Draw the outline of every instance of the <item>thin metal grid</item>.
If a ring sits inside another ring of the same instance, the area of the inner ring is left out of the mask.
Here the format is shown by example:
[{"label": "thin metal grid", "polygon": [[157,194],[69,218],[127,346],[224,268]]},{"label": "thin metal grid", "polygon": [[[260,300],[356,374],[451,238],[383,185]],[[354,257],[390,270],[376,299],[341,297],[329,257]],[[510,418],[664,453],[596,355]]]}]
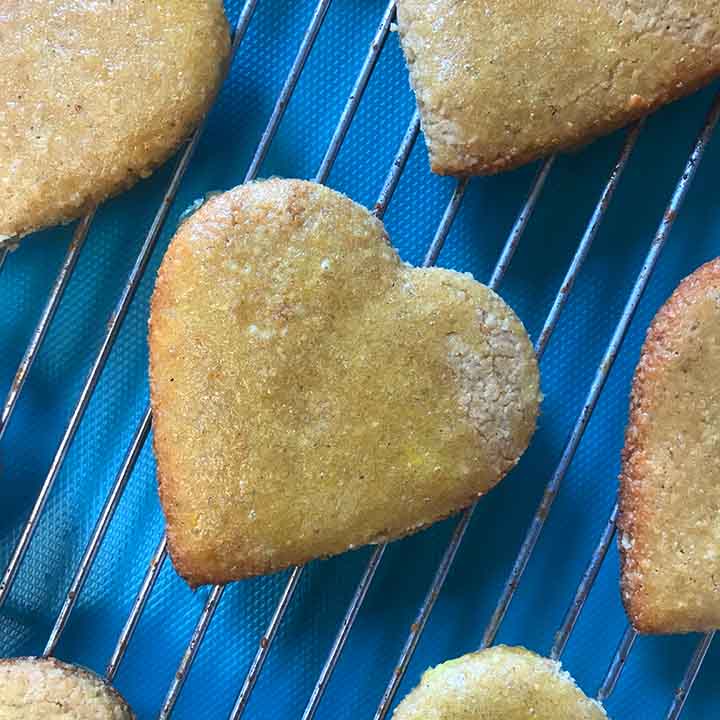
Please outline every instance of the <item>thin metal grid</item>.
[{"label": "thin metal grid", "polygon": [[[195,132],[181,156],[166,192],[119,299],[109,319],[100,349],[87,377],[44,482],[0,583],[0,609],[3,606],[37,527],[39,519],[101,375],[144,273],[185,174],[189,166],[205,126],[206,119]],[[224,75],[228,74],[238,46],[244,36],[258,0],[248,0],[238,20],[234,34],[229,60]],[[83,221],[81,226],[90,224]]]},{"label": "thin metal grid", "polygon": [[[44,655],[52,655],[92,565],[94,559],[150,430],[151,416],[148,408],[136,432],[125,460],[109,494],[46,645]],[[273,139],[329,7],[329,0],[322,0],[317,6],[245,178],[245,182],[254,179]],[[316,177],[319,183],[326,179],[349,128],[388,34],[394,14],[394,0],[388,6]],[[56,462],[55,476],[48,476],[5,574],[4,583],[0,587],[0,605],[4,602],[9,592],[67,449],[87,403],[87,399],[82,407],[79,402],[58,453],[64,448],[63,458]],[[164,536],[154,556],[139,595],[121,635],[106,672],[109,678],[114,676],[167,554]],[[223,589],[215,586],[211,593],[161,712],[164,717],[170,713],[204,634],[222,595]],[[398,183],[419,130],[419,118],[415,113],[375,207],[375,213],[380,217],[384,213]],[[119,304],[125,313],[132,298],[126,299],[139,282],[152,249],[147,250],[147,240],[140,255],[144,263],[141,270],[139,258],[129,278]],[[90,396],[107,358],[106,347],[111,349],[115,337],[107,335],[94,366],[82,395]],[[248,25],[257,4],[248,2],[238,22],[233,45],[233,55]],[[45,312],[26,354],[36,355],[52,318]],[[86,218],[78,228],[67,256],[77,260],[77,247],[86,238],[91,218]],[[48,304],[56,308],[69,277],[65,262]],[[177,191],[165,197],[164,206],[166,214]],[[19,389],[8,409],[8,420],[19,394]],[[298,567],[292,589],[296,586],[301,571]],[[23,363],[22,368],[27,375],[30,363]],[[122,314],[116,309],[110,321]],[[200,129],[190,144],[196,144]],[[180,162],[184,172],[189,164]],[[172,181],[177,186],[177,172]],[[160,224],[156,218],[153,228]]]},{"label": "thin metal grid", "polygon": [[32,334],[31,339],[20,363],[0,412],[0,441],[5,434],[9,421],[26,380],[37,356],[64,294],[66,288],[74,271],[89,231],[94,215],[94,210],[81,219],[75,230],[67,252],[36,327]]},{"label": "thin metal grid", "polygon": [[[720,118],[720,92],[715,99],[647,254],[646,258],[591,385],[586,401],[577,420],[557,468],[546,488],[545,494],[529,528],[497,605],[483,636],[482,648],[492,644],[542,530],[562,480],[572,460],[616,358],[635,312],[692,182],[709,140]],[[398,663],[377,709],[375,719],[380,720],[386,717],[430,613],[433,608],[461,541],[474,506],[462,515],[441,561],[430,589],[413,624]],[[635,632],[631,629],[625,633],[600,692],[605,700],[612,691],[635,639]],[[612,173],[609,183],[622,171],[640,129],[640,125],[630,130],[619,161]],[[599,222],[607,207],[612,191],[603,194],[584,239],[594,237],[593,224]],[[691,662],[691,667],[686,675],[689,687],[696,676],[705,654],[702,642]],[[572,628],[561,627],[566,642]],[[588,594],[591,586],[589,579],[585,589]],[[692,673],[693,662],[698,666]]]},{"label": "thin metal grid", "polygon": [[[492,644],[531,555],[558,490],[586,428],[639,303],[720,115],[720,93],[714,102],[647,255],[556,470],[551,479],[483,638],[483,646]],[[62,463],[102,371],[200,137],[202,126],[194,135],[182,157],[111,319],[102,347],[89,374],[50,469],[0,585],[0,607],[4,604]],[[53,652],[114,513],[115,509],[150,430],[151,414],[146,410],[91,537],[45,649],[46,656]],[[643,126],[641,122],[632,128],[579,245],[536,344],[537,357],[541,358]],[[5,430],[25,380],[40,347],[74,269],[92,221],[92,213],[80,222],[1,413],[0,438]],[[462,514],[433,581],[375,717],[385,718],[474,511],[475,504]],[[319,1],[244,181],[254,179],[271,144],[332,0]],[[315,180],[326,181],[379,56],[394,17],[395,2],[390,1]],[[312,718],[387,545],[375,548],[303,716]],[[614,533],[618,507],[614,508],[553,645],[550,656],[560,657],[595,580]],[[292,572],[230,717],[240,717],[303,570],[297,566]],[[115,674],[167,554],[164,536],[154,555],[105,674],[110,680]],[[215,585],[211,591],[159,716],[169,717],[205,633],[222,596],[223,588]],[[541,168],[504,247],[489,284],[494,290],[499,285],[529,220],[555,158],[548,159]],[[415,112],[374,210],[381,218],[401,176],[419,130],[419,115]],[[713,638],[713,631],[702,637],[668,711],[667,718],[678,718]],[[436,261],[462,201],[469,180],[459,180],[422,265],[428,267]],[[638,634],[628,626],[597,694],[603,700],[611,693]],[[258,0],[248,0],[238,21],[231,50],[233,57],[252,17]],[[7,248],[0,250],[0,273],[7,256]]]}]

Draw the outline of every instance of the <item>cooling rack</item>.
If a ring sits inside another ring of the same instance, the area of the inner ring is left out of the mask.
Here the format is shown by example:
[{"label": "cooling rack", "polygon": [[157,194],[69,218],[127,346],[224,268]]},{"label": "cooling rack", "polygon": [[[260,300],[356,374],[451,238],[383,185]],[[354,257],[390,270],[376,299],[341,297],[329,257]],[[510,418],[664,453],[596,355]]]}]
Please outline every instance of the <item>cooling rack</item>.
[{"label": "cooling rack", "polygon": [[[169,167],[139,189],[78,221],[43,302],[31,268],[48,264],[47,233],[27,241],[14,253],[0,251],[0,297],[5,308],[2,357],[13,372],[0,415],[0,440],[8,481],[28,486],[0,497],[12,516],[2,528],[4,570],[0,584],[2,654],[42,653],[97,664],[102,650],[89,648],[95,636],[113,635],[104,675],[126,692],[142,717],[314,717],[323,715],[385,718],[426,665],[473,649],[507,639],[566,661],[587,692],[606,702],[614,717],[680,717],[712,644],[713,635],[649,643],[623,692],[621,676],[642,643],[618,610],[617,585],[613,542],[617,509],[613,476],[569,497],[593,501],[574,507],[562,501],[575,459],[592,472],[616,467],[591,420],[612,421],[614,443],[621,435],[627,382],[647,320],[677,281],[720,243],[717,174],[696,178],[720,115],[720,97],[707,92],[569,158],[550,157],[538,166],[495,179],[431,179],[394,32],[395,1],[358,8],[342,0],[301,3],[289,11],[268,0],[249,0],[241,7],[227,3],[234,29],[230,78],[216,109]],[[212,189],[210,168],[226,164],[219,187],[269,174],[293,174],[287,148],[323,145],[314,179],[363,196],[389,228],[403,255],[431,267],[441,255],[460,269],[472,269],[495,289],[532,315],[547,397],[537,444],[511,478],[458,516],[415,538],[288,571],[280,576],[189,593],[174,576],[157,518],[145,528],[142,515],[155,500],[148,481],[135,490],[134,479],[153,478],[149,448],[152,423],[145,387],[131,389],[146,358],[125,336],[142,337],[154,269],[180,213],[194,194]],[[91,307],[78,323],[71,310],[82,303],[85,286],[72,290],[91,267],[83,261],[94,241],[115,245],[145,221],[142,244],[115,253],[104,246],[107,312]],[[657,288],[651,282],[686,200],[709,240],[676,253]],[[239,138],[226,133],[226,115],[257,114],[267,91],[252,84],[264,72],[279,80],[264,126],[251,142],[256,122]],[[460,248],[511,219],[496,260],[489,262],[494,248],[452,251],[444,246],[465,211]],[[99,465],[82,454],[110,442],[114,464],[100,473],[110,481],[81,485],[91,497],[69,491]],[[43,385],[76,359],[57,416],[42,409],[53,392]],[[709,683],[683,716],[707,717],[720,711]],[[473,577],[491,555],[496,562],[479,600]],[[610,247],[624,246],[618,257],[594,243],[609,222],[613,230]],[[113,362],[132,365],[118,388],[104,389],[105,378],[124,377]],[[630,183],[635,190],[611,218],[621,183]],[[254,148],[242,174],[233,147]],[[508,536],[494,525],[511,504],[507,525],[518,525]],[[293,116],[294,102],[315,109],[316,126],[307,123],[308,109]],[[648,658],[657,653],[671,658],[660,674]],[[656,228],[637,232],[641,206]],[[583,291],[587,269],[607,271]],[[668,186],[659,213],[651,188]],[[610,410],[602,412],[605,385],[617,400]],[[531,485],[520,504],[515,474]],[[36,483],[37,465],[27,454],[49,460]],[[571,523],[552,529],[555,515],[570,515]],[[556,629],[549,649],[537,632]],[[617,362],[624,370],[613,387],[611,373]],[[675,124],[671,148],[661,130]],[[678,137],[692,119],[696,136]],[[527,180],[519,210],[510,206]],[[367,188],[380,176],[377,196]],[[114,410],[128,396],[129,411]],[[558,570],[566,553],[575,561]],[[142,627],[149,612],[156,624]],[[649,287],[653,301],[641,303]],[[44,649],[36,641],[47,630]],[[394,223],[395,204],[404,208]],[[130,260],[127,274],[118,258]]]}]

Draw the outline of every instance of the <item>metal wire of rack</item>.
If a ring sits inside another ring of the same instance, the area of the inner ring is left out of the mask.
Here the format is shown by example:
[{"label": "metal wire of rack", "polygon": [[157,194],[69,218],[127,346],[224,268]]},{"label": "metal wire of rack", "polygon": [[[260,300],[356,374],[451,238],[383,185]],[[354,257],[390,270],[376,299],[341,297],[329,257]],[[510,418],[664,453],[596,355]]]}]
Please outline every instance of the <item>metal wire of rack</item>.
[{"label": "metal wire of rack", "polygon": [[[558,463],[549,480],[483,636],[482,647],[492,645],[535,548],[563,480],[571,464],[677,216],[688,193],[709,140],[720,119],[720,97],[718,93],[700,131],[604,353]],[[164,196],[109,320],[102,343],[83,385],[49,469],[0,582],[0,609],[4,605],[35,533],[41,515],[109,357],[204,129],[199,127],[181,155]],[[147,408],[134,434],[66,594],[43,653],[51,657],[68,622],[152,427],[151,411]],[[541,361],[645,124],[643,120],[631,127],[575,251],[534,347]],[[0,440],[5,433],[31,369],[51,325],[91,229],[94,213],[90,213],[79,222],[0,412]],[[473,516],[477,501],[461,514],[406,639],[395,668],[375,712],[375,720],[386,718]],[[352,123],[394,22],[396,0],[389,0],[314,180],[325,184]],[[257,177],[321,29],[332,0],[318,1],[243,181],[247,182]],[[314,718],[388,545],[376,545],[362,574],[303,713],[303,720]],[[615,534],[617,503],[611,512],[550,649],[550,657],[560,659],[587,600]],[[230,719],[242,717],[305,568],[297,565],[291,572],[235,700]],[[105,671],[108,681],[115,677],[168,554],[164,534],[157,546]],[[170,718],[223,593],[223,586],[212,587],[159,712],[159,718]],[[556,158],[550,157],[539,168],[487,284],[495,290],[499,287],[525,231]],[[372,212],[382,219],[397,187],[421,128],[417,110],[407,126]],[[715,634],[704,634],[690,659],[684,678],[669,703],[666,719],[678,719]],[[469,180],[459,179],[426,253],[423,267],[435,264],[462,203]],[[603,701],[612,694],[638,634],[628,625],[595,696]],[[235,25],[231,55],[238,53],[259,1],[247,0]],[[0,273],[5,265],[8,249],[0,250]]]}]

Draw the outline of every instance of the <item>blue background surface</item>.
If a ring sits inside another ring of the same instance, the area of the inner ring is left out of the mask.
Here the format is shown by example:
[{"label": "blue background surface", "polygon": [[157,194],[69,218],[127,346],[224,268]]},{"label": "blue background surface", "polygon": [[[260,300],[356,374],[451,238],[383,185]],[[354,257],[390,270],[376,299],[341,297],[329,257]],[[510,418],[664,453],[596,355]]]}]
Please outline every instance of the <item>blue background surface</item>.
[{"label": "blue background surface", "polygon": [[[476,648],[541,494],[554,469],[717,85],[661,111],[649,120],[542,362],[543,406],[539,430],[519,467],[480,503],[401,688],[399,698],[415,685],[424,668]],[[58,479],[0,621],[0,655],[40,654],[96,518],[147,402],[146,320],[155,271],[183,209],[208,190],[230,188],[242,179],[312,13],[314,3],[261,0],[252,21],[104,373]],[[559,495],[497,640],[547,652],[613,504],[632,373],[648,322],[682,277],[720,252],[720,138],[710,146]],[[148,180],[100,208],[78,266],[0,448],[0,565],[5,568],[100,343],[107,321],[171,175],[174,160]],[[371,718],[456,520],[452,519],[389,547],[319,711],[320,718]],[[624,139],[622,131],[558,159],[500,290],[536,337]],[[151,449],[147,442],[58,650],[60,657],[103,671],[162,531]],[[260,175],[314,176],[385,7],[383,0],[334,0]],[[300,716],[370,552],[367,548],[311,565],[305,573],[253,695],[246,718],[291,718]],[[282,574],[234,584],[227,590],[176,707],[177,718],[224,718],[229,712],[287,577]],[[415,107],[396,36],[391,34],[329,180],[331,186],[372,207]],[[190,592],[166,562],[115,682],[143,719],[156,716],[209,591]],[[12,254],[0,279],[0,391],[8,388],[70,239],[72,227],[37,233]],[[471,272],[486,282],[538,167],[531,166],[498,177],[473,179],[438,264]],[[662,718],[698,637],[639,638],[608,709],[614,718]],[[617,555],[614,543],[564,656],[565,665],[588,693],[595,694],[626,624],[619,597]],[[419,138],[385,219],[390,235],[405,260],[420,263],[454,187],[454,180],[430,175],[423,138]],[[683,717],[720,717],[720,643],[713,644]],[[226,2],[233,23],[241,3]]]}]

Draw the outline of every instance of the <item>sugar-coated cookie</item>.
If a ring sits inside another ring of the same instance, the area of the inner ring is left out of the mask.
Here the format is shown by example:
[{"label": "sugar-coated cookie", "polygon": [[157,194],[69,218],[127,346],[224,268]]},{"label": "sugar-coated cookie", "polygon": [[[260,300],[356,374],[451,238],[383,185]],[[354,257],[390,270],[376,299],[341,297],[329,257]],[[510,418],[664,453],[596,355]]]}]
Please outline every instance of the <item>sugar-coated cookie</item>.
[{"label": "sugar-coated cookie", "polygon": [[562,670],[560,663],[540,656],[521,647],[496,646],[443,663],[425,672],[419,685],[404,698],[393,715],[393,720],[529,720],[602,720],[608,718],[601,705],[585,696],[568,673]]},{"label": "sugar-coated cookie", "polygon": [[702,266],[683,281],[655,317],[646,338],[633,381],[631,404],[620,481],[619,547],[622,559],[621,593],[630,620],[638,631],[650,633],[674,633],[720,628],[720,258]]},{"label": "sugar-coated cookie", "polygon": [[364,208],[320,185],[299,180],[272,180],[245,185],[213,198],[180,226],[159,271],[150,318],[151,389],[160,494],[166,516],[170,552],[177,569],[191,584],[218,583],[269,572],[361,545],[399,537],[456,512],[495,485],[519,459],[534,432],[539,401],[537,360],[521,322],[496,294],[468,276],[442,269],[417,269],[403,264],[389,243],[382,224]]},{"label": "sugar-coated cookie", "polygon": [[0,240],[20,237],[34,230],[71,220],[147,175],[163,162],[200,122],[218,89],[229,50],[229,34],[221,0],[132,0],[92,2],[85,0],[8,0],[0,11]]},{"label": "sugar-coated cookie", "polygon": [[420,112],[433,171],[443,174],[486,174],[512,168],[552,152],[579,145],[609,132],[674,99],[691,92],[720,73],[720,3],[713,0],[459,0],[398,0],[397,14],[400,34]]},{"label": "sugar-coated cookie", "polygon": [[25,658],[0,659],[0,720],[134,720],[135,716],[121,696],[98,676],[88,670],[49,658]]}]

